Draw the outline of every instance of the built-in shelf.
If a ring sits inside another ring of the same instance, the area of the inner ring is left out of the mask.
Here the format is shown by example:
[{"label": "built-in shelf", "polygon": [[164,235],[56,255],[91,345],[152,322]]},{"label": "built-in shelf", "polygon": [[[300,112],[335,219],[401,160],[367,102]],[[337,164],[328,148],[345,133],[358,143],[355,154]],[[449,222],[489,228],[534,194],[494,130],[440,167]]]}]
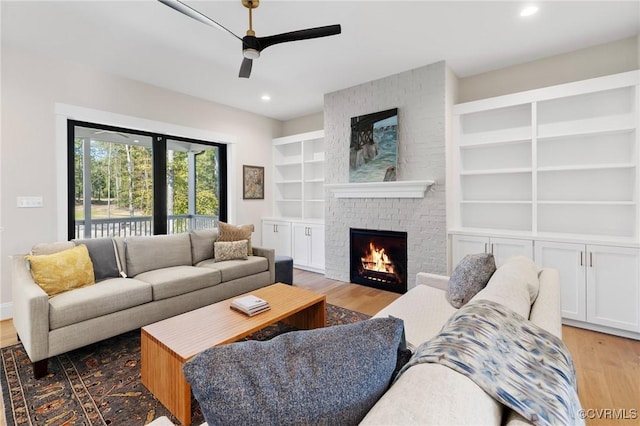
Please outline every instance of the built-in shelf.
[{"label": "built-in shelf", "polygon": [[325,188],[329,189],[333,194],[335,198],[424,198],[426,190],[435,183],[433,180],[424,180],[420,181],[402,181],[380,182],[355,183],[335,184],[326,184]]},{"label": "built-in shelf", "polygon": [[273,167],[274,180],[273,213],[275,217],[308,220],[321,220],[324,215],[324,209],[322,203],[324,199],[324,161],[325,157],[324,146],[324,130],[306,133],[273,139]]}]

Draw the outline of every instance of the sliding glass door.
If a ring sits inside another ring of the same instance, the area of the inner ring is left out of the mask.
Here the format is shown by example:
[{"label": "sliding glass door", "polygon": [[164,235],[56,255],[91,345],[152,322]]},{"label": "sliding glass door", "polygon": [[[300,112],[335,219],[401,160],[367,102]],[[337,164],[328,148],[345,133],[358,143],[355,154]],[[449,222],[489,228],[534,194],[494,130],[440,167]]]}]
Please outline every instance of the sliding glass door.
[{"label": "sliding glass door", "polygon": [[69,149],[69,238],[93,238],[107,236],[147,235],[186,232],[195,229],[206,229],[215,227],[218,220],[226,220],[226,146],[222,144],[80,122],[69,121],[68,129]]},{"label": "sliding glass door", "polygon": [[168,233],[185,232],[192,229],[209,229],[214,227],[219,216],[220,198],[220,169],[219,165],[220,147],[198,143],[167,139],[167,162],[166,166],[167,176],[167,199]]}]

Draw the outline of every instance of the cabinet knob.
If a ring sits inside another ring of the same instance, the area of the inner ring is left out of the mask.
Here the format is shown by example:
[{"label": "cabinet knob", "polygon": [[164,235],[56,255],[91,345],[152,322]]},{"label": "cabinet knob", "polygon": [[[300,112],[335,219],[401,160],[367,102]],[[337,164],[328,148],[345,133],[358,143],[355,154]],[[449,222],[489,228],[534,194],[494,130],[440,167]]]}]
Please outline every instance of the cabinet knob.
[{"label": "cabinet knob", "polygon": [[583,255],[584,255],[583,251],[580,251],[580,266],[583,266]]}]

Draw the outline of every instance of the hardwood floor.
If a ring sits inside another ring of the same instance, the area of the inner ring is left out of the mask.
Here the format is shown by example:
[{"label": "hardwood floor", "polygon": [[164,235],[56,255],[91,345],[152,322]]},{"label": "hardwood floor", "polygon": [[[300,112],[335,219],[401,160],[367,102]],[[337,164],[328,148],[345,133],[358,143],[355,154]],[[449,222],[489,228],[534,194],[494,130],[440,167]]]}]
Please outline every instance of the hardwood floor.
[{"label": "hardwood floor", "polygon": [[[588,415],[587,425],[640,425],[640,341],[599,333],[563,325],[563,338],[573,357],[578,379],[579,393],[581,402]],[[372,315],[399,297],[398,294],[328,279],[322,275],[295,269],[294,274],[294,285],[313,290],[325,294],[329,303],[367,314]],[[11,320],[0,321],[0,348],[17,343],[16,335]],[[4,419],[0,415],[0,425]]]}]

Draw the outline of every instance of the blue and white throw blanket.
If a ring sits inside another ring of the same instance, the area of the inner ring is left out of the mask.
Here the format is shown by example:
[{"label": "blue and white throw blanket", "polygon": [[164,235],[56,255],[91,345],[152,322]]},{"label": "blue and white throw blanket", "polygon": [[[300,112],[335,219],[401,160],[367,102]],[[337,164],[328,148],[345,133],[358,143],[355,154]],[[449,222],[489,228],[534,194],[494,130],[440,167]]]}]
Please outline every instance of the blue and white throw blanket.
[{"label": "blue and white throw blanket", "polygon": [[448,367],[470,378],[487,393],[495,399],[518,413],[536,425],[568,425],[585,424],[579,417],[580,404],[577,393],[577,383],[572,359],[562,340],[502,305],[488,300],[478,300],[465,305],[449,319],[437,336],[419,346],[411,359],[400,372],[396,378],[413,365],[424,363],[437,363]]}]

